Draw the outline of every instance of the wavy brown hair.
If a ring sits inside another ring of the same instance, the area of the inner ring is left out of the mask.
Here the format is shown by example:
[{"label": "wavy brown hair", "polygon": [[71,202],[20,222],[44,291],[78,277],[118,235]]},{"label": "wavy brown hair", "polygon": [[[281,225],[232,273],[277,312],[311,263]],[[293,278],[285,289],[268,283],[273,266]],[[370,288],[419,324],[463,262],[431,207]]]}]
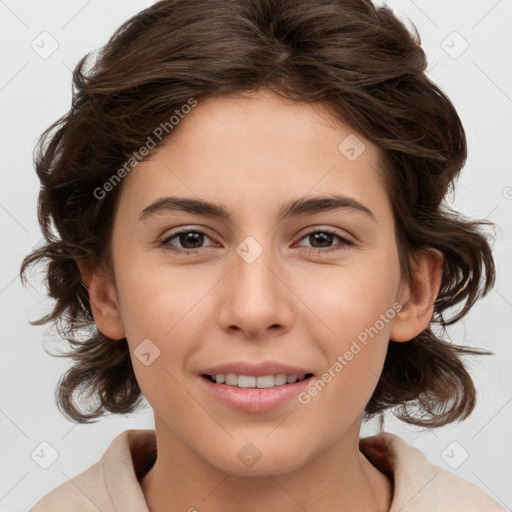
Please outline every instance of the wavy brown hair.
[{"label": "wavy brown hair", "polygon": [[[427,62],[416,27],[408,30],[388,7],[376,7],[368,0],[162,0],[127,20],[93,58],[85,54],[73,71],[73,97],[71,109],[42,134],[33,155],[41,187],[38,203],[38,217],[46,244],[25,257],[20,272],[25,284],[27,267],[44,260],[48,295],[55,300],[53,311],[31,324],[55,323],[61,336],[70,342],[71,351],[57,356],[72,358],[73,364],[58,382],[56,402],[62,413],[75,422],[86,423],[106,413],[125,414],[136,410],[143,398],[134,374],[126,340],[111,340],[96,329],[87,292],[78,265],[104,266],[111,270],[111,237],[114,212],[122,181],[98,199],[98,191],[146,142],[153,131],[192,98],[199,102],[208,98],[266,89],[297,101],[325,103],[333,115],[373,142],[382,151],[388,193],[393,205],[402,276],[410,277],[410,262],[415,252],[435,248],[444,255],[442,280],[430,326],[408,343],[390,342],[381,378],[364,411],[366,419],[391,408],[402,421],[431,428],[468,417],[476,405],[476,390],[461,358],[490,352],[452,344],[444,339],[445,327],[461,319],[494,284],[495,270],[489,237],[482,228],[491,222],[466,219],[445,205],[445,197],[465,163],[467,152],[464,128],[450,99],[425,74]],[[433,332],[436,323],[440,333]]]}]

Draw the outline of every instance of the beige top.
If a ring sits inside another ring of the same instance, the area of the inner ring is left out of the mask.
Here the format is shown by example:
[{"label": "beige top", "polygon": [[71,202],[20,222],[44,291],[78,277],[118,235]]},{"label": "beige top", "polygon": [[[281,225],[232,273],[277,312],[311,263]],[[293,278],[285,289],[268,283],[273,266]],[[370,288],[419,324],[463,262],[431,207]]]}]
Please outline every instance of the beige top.
[{"label": "beige top", "polygon": [[[99,461],[86,470],[54,489],[39,500],[29,512],[121,512],[149,512],[139,481],[153,465],[156,459],[156,439],[154,430],[132,430],[123,432],[115,438]],[[422,452],[394,434],[381,433],[377,435],[360,439],[360,450],[370,462],[380,470],[390,476],[394,489],[390,512],[501,512],[505,510],[474,485],[437,466],[431,464]]]}]

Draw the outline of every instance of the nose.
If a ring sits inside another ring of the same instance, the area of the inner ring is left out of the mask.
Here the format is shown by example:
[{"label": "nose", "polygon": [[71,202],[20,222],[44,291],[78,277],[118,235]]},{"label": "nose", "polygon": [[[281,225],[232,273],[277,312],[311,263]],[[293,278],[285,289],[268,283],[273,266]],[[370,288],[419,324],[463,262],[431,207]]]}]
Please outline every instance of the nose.
[{"label": "nose", "polygon": [[[253,339],[268,337],[270,330],[280,335],[291,328],[293,317],[293,294],[290,289],[282,266],[270,248],[263,250],[260,244],[256,245],[253,240],[252,245],[241,245],[230,260],[230,271],[224,280],[224,284],[219,293],[223,296],[222,305],[219,312],[219,321],[223,329],[243,333],[244,337]],[[253,261],[254,251],[262,252]]]}]

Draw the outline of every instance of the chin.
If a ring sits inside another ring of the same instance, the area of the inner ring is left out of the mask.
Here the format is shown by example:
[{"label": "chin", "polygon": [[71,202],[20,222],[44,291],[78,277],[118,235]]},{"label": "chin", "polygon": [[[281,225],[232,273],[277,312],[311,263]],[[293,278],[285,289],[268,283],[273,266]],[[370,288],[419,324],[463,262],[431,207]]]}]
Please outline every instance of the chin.
[{"label": "chin", "polygon": [[296,448],[290,445],[284,450],[282,442],[280,448],[269,446],[268,439],[266,443],[263,438],[260,444],[256,438],[254,441],[245,440],[240,442],[234,441],[229,448],[222,449],[222,453],[212,454],[206,457],[210,463],[223,472],[238,476],[268,477],[269,473],[273,475],[284,474],[292,472],[298,469],[306,463],[304,448],[303,446]]}]

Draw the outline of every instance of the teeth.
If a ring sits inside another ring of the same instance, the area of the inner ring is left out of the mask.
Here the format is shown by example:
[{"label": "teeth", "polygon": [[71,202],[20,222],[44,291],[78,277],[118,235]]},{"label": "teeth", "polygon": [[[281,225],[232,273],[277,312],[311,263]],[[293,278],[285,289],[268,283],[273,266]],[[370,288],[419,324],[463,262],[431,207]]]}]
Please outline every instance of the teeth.
[{"label": "teeth", "polygon": [[269,388],[303,380],[306,376],[304,374],[300,375],[290,375],[288,376],[284,374],[260,376],[240,375],[230,373],[226,374],[209,375],[216,383],[239,387],[242,388]]}]

